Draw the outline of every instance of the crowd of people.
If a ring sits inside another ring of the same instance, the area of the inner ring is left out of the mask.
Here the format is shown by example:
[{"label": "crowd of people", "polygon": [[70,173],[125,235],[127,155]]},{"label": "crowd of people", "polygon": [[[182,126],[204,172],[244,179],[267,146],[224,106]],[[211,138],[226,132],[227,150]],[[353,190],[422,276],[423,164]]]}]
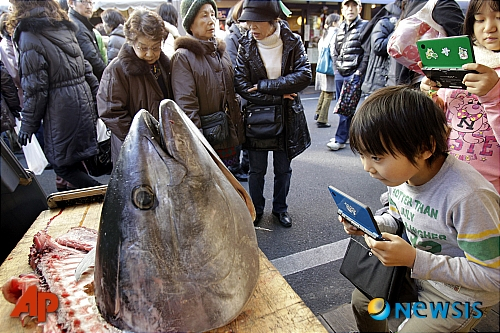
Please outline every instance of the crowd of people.
[{"label": "crowd of people", "polygon": [[[111,157],[116,161],[135,114],[145,108],[158,120],[159,103],[165,99],[173,99],[206,137],[223,162],[239,181],[247,181],[256,213],[255,226],[262,220],[265,207],[264,189],[270,151],[274,171],[272,213],[278,223],[287,228],[293,226],[287,203],[292,174],[292,160],[310,147],[311,139],[299,93],[311,84],[313,74],[301,36],[292,31],[284,18],[290,13],[280,0],[240,0],[230,11],[227,34],[220,38],[217,16],[217,3],[213,0],[181,0],[179,13],[171,3],[161,4],[156,10],[136,9],[125,18],[118,10],[108,9],[100,14],[103,24],[102,36],[91,22],[94,3],[90,0],[65,0],[55,1],[11,0],[12,11],[1,16],[2,129],[11,145],[26,145],[34,135],[40,136],[45,155],[56,173],[58,190],[95,186],[101,184],[88,174],[84,161],[98,153],[96,122],[99,117],[111,133]],[[345,0],[340,3],[341,14],[326,15],[319,47],[330,46],[335,75],[316,74],[316,88],[321,91],[314,117],[318,128],[331,128],[328,119],[331,102],[344,103],[343,93],[364,94],[366,98],[358,110],[340,114],[334,136],[326,145],[332,152],[349,146],[360,156],[365,171],[388,186],[388,209],[376,218],[385,231],[392,231],[396,219],[402,219],[407,229],[408,241],[391,234],[383,234],[390,242],[366,241],[377,257],[387,265],[402,265],[412,268],[412,277],[419,281],[421,301],[446,302],[461,298],[449,286],[459,285],[465,298],[482,301],[485,313],[498,298],[500,173],[500,10],[498,1],[472,0],[465,14],[454,0],[438,0],[430,15],[448,36],[467,35],[473,43],[475,62],[462,66],[470,72],[463,77],[464,89],[440,88],[436,82],[399,64],[387,51],[389,41],[400,21],[422,10],[425,2],[413,0],[396,0],[382,8],[370,21],[362,19],[362,3],[358,0]],[[387,330],[387,322],[372,320],[366,310],[369,299],[355,289],[352,305],[360,331]],[[413,317],[400,327],[401,332],[425,327],[429,330],[470,330],[478,321],[424,322]],[[400,213],[417,201],[435,205],[443,220],[432,221],[426,216],[410,219]],[[213,136],[213,116],[221,116],[224,130]],[[430,246],[419,230],[443,235]],[[341,219],[348,234],[364,234]],[[187,35],[181,36],[177,28],[179,16]],[[18,135],[13,132],[16,119],[22,120]],[[458,278],[454,272],[459,269],[466,272]]]}]

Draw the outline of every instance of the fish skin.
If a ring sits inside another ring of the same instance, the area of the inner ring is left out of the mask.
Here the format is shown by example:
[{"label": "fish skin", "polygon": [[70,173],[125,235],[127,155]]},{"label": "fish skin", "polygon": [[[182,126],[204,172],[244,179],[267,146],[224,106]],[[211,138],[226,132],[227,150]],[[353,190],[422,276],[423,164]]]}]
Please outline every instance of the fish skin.
[{"label": "fish skin", "polygon": [[[94,275],[96,302],[103,317],[111,324],[123,330],[138,332],[199,332],[221,327],[236,318],[250,298],[256,286],[259,274],[259,253],[253,222],[255,211],[248,194],[222,163],[198,129],[172,100],[166,100],[161,103],[159,124],[147,111],[142,110],[135,116],[110,179],[102,210],[97,245],[95,271]],[[138,199],[143,198],[142,203],[133,204],[133,191]]]}]

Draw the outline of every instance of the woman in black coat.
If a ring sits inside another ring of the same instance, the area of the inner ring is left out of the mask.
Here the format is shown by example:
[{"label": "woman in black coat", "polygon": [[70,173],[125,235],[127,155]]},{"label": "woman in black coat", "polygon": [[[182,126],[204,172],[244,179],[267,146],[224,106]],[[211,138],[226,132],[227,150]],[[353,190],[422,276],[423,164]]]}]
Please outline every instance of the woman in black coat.
[{"label": "woman in black coat", "polygon": [[[292,222],[287,210],[286,198],[288,194],[292,170],[290,161],[310,146],[310,137],[302,103],[298,94],[310,84],[312,76],[310,65],[301,39],[289,29],[286,23],[278,19],[281,11],[278,1],[245,0],[239,21],[246,21],[249,30],[241,37],[235,72],[235,86],[237,93],[248,101],[246,114],[247,134],[244,147],[248,149],[250,165],[249,182],[249,191],[255,206],[257,217],[253,224],[258,224],[263,215],[265,200],[263,196],[264,178],[267,168],[268,151],[273,151],[274,179],[273,207],[272,213],[284,227],[291,227]],[[276,113],[281,113],[282,129],[270,137],[249,135],[248,116],[251,105],[278,106]]]},{"label": "woman in black coat", "polygon": [[78,188],[101,185],[86,173],[82,161],[98,153],[97,145],[96,122],[97,117],[95,98],[98,88],[97,78],[93,75],[91,66],[84,58],[75,36],[76,27],[69,20],[67,15],[55,1],[27,1],[11,0],[14,10],[12,16],[16,27],[13,40],[19,51],[19,68],[24,96],[24,105],[22,111],[22,121],[19,137],[20,144],[25,146],[43,122],[45,147],[44,151],[48,161],[52,164],[55,173]]}]

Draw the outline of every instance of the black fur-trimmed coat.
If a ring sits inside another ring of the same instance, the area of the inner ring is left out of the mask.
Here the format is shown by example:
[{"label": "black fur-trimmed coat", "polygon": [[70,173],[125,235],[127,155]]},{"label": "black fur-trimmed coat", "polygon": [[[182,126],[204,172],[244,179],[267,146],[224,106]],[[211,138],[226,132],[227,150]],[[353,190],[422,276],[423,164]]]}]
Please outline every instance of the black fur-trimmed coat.
[{"label": "black fur-trimmed coat", "polygon": [[112,153],[113,162],[117,160],[121,145],[129,131],[133,119],[136,113],[142,109],[148,110],[156,120],[159,120],[159,105],[164,98],[173,99],[170,78],[170,59],[162,52],[158,61],[163,81],[167,90],[167,96],[164,95],[155,77],[151,72],[150,65],[144,60],[138,58],[132,46],[126,43],[122,47],[118,55],[105,69],[101,80],[97,97],[98,114],[111,131]]},{"label": "black fur-trimmed coat", "polygon": [[91,66],[84,58],[75,35],[76,27],[69,21],[53,21],[43,16],[44,9],[40,8],[40,13],[36,15],[36,10],[32,10],[33,16],[21,20],[15,30],[13,40],[19,51],[19,69],[22,87],[24,91],[24,105],[22,111],[22,121],[21,130],[30,133],[36,133],[43,119],[44,133],[44,151],[48,161],[56,166],[64,166],[76,163],[97,154],[96,120],[97,116],[94,98],[98,88],[97,78],[93,75]]},{"label": "black fur-trimmed coat", "polygon": [[234,147],[244,142],[243,119],[241,109],[234,88],[234,73],[232,64],[229,56],[225,49],[227,44],[218,38],[207,41],[200,40],[188,35],[176,39],[174,46],[176,50],[172,58],[172,85],[174,93],[174,100],[199,129],[201,126],[200,116],[206,115],[223,110],[223,102],[227,101],[227,109],[230,119],[230,134],[227,140],[213,147],[216,149],[222,149]]}]

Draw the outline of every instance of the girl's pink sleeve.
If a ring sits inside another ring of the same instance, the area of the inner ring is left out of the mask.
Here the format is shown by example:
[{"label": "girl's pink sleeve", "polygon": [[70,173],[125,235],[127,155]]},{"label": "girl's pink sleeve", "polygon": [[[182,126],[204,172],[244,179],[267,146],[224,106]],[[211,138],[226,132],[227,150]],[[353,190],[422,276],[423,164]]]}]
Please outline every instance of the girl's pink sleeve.
[{"label": "girl's pink sleeve", "polygon": [[[500,142],[500,79],[493,88],[485,95],[478,98],[482,105],[487,115],[488,121],[491,127],[498,142]],[[496,71],[499,73],[500,69]]]}]

